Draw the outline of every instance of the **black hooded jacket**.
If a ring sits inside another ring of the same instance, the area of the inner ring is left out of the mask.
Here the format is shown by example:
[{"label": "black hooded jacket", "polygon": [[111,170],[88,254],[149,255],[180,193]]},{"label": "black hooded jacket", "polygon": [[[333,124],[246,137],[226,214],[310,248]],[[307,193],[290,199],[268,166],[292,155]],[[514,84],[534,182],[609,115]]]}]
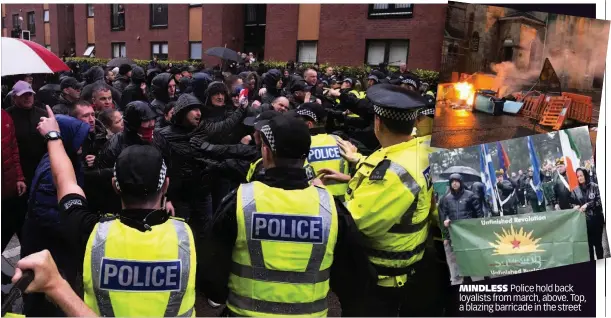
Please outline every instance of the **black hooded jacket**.
[{"label": "black hooded jacket", "polygon": [[[109,185],[105,189],[105,193],[110,197],[117,197],[111,187],[111,181],[116,160],[121,152],[127,147],[132,145],[147,144],[147,142],[142,140],[138,134],[138,130],[142,122],[157,118],[156,115],[147,102],[135,101],[128,104],[124,113],[124,131],[116,134],[107,142],[96,158],[94,165],[104,183]],[[169,157],[168,153],[164,152],[167,148],[163,143],[163,139],[159,137],[158,133],[154,132],[152,145],[161,150],[165,160]],[[103,213],[118,212],[121,210],[120,201],[114,200],[107,200],[112,202],[104,209]]]},{"label": "black hooded jacket", "polygon": [[141,84],[145,82],[146,78],[144,70],[140,67],[135,66],[132,70],[132,75],[130,84],[124,89],[121,98],[118,109],[121,111],[125,110],[126,105],[133,101],[140,101],[149,102],[147,94],[144,93],[141,88],[140,89]]},{"label": "black hooded jacket", "polygon": [[206,101],[206,92],[209,85],[213,81],[212,77],[208,74],[203,72],[198,72],[193,75],[191,82],[191,94],[198,98],[203,105]]},{"label": "black hooded jacket", "polygon": [[[438,209],[440,221],[450,220],[452,221],[464,219],[479,218],[483,218],[484,214],[479,199],[473,192],[466,190],[460,174],[452,174],[449,179],[450,189],[446,195],[441,198]],[[451,183],[455,180],[460,181],[460,188],[455,192],[451,187]],[[442,230],[445,232],[445,237],[449,237],[449,233],[448,229],[444,227]]]},{"label": "black hooded jacket", "polygon": [[93,93],[93,88],[97,82],[101,82],[108,87],[112,94],[113,101],[116,103],[120,102],[121,98],[121,92],[112,86],[107,84],[105,78],[105,72],[101,67],[97,66],[88,70],[85,74],[86,85],[82,89],[80,97],[83,100],[91,101]]},{"label": "black hooded jacket", "polygon": [[130,78],[126,76],[122,75],[119,75],[112,84],[112,86],[121,92],[123,92],[126,87],[130,84]]},{"label": "black hooded jacket", "polygon": [[[202,110],[202,117],[200,125],[194,134],[203,137],[204,135],[209,142],[219,144],[233,144],[238,143],[245,134],[242,123],[247,111],[243,108],[237,108],[231,104],[232,101],[227,91],[225,84],[221,82],[213,82],[209,84],[205,94],[205,101]],[[220,107],[212,105],[211,97],[219,92],[225,93],[225,106]]]},{"label": "black hooded jacket", "polygon": [[239,156],[243,156],[246,162],[254,157],[256,152],[254,147],[248,148],[235,145],[228,146],[194,143],[190,142],[196,131],[196,127],[185,126],[184,121],[187,114],[192,108],[203,107],[198,99],[190,94],[182,94],[176,103],[171,125],[159,130],[159,138],[163,139],[161,143],[166,147],[164,152],[170,154],[168,164],[168,175],[171,181],[167,197],[181,201],[191,200],[201,194],[209,191],[212,184],[209,167],[217,167],[222,164],[216,160],[233,159]]},{"label": "black hooded jacket", "polygon": [[178,87],[181,95],[182,94],[189,93],[192,91],[191,84],[191,78],[187,77],[183,77],[179,80]]},{"label": "black hooded jacket", "polygon": [[282,79],[282,73],[276,69],[272,69],[265,73],[262,79],[262,87],[266,88],[266,92],[261,98],[261,103],[266,103],[271,104],[276,98],[281,96],[281,91],[276,88],[278,81]]},{"label": "black hooded jacket", "polygon": [[168,90],[169,83],[173,78],[172,74],[168,73],[163,73],[158,75],[152,80],[151,87],[151,92],[155,99],[151,102],[151,106],[158,116],[163,116],[165,107],[172,99],[169,95]]}]

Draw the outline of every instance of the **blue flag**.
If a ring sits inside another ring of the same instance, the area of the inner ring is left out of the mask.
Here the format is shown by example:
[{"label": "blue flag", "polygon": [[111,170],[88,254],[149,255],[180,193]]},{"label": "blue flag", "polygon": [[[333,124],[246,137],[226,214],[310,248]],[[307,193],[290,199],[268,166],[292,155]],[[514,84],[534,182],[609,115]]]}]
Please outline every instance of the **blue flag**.
[{"label": "blue flag", "polygon": [[532,186],[534,186],[538,200],[540,205],[543,201],[543,192],[541,188],[540,167],[540,163],[536,153],[532,139],[529,135],[527,138],[530,159],[533,169]]},{"label": "blue flag", "polygon": [[485,186],[487,196],[492,199],[492,207],[494,212],[497,213],[498,211],[497,201],[495,196],[493,179],[495,175],[495,173],[492,161],[491,155],[489,154],[487,144],[482,144],[484,145],[480,145],[480,165],[482,182]]}]

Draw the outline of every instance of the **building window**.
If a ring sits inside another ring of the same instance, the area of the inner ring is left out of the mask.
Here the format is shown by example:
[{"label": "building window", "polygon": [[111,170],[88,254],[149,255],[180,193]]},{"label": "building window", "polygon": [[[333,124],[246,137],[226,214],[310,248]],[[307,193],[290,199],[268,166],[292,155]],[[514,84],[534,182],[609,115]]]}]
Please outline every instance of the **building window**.
[{"label": "building window", "polygon": [[409,40],[367,40],[366,64],[371,65],[377,65],[383,62],[389,65],[399,66],[402,63],[407,63],[409,52]]},{"label": "building window", "polygon": [[94,17],[94,5],[92,4],[87,4],[87,17],[89,18]]},{"label": "building window", "polygon": [[244,8],[245,12],[245,25],[247,26],[266,25],[266,4],[246,4]]},{"label": "building window", "polygon": [[35,13],[33,12],[28,12],[27,15],[27,28],[30,32],[30,35],[35,35]]},{"label": "building window", "polygon": [[478,32],[473,32],[471,40],[471,50],[474,52],[478,52],[479,48],[480,37]]},{"label": "building window", "polygon": [[192,3],[188,5],[190,6],[188,7],[198,7],[202,6],[202,3]]},{"label": "building window", "polygon": [[411,18],[413,15],[413,4],[404,4],[370,4],[369,9],[368,18]]},{"label": "building window", "polygon": [[[159,60],[164,60],[168,59],[168,43],[166,42],[151,42],[151,47],[152,57],[153,59],[156,55]],[[201,55],[200,53],[200,57],[201,59]]]},{"label": "building window", "polygon": [[[95,49],[95,45],[93,44],[88,44],[87,48],[83,55],[84,56],[89,57],[93,57]],[[120,52],[120,47],[119,50]],[[114,52],[114,49],[113,50]]]},{"label": "building window", "polygon": [[43,22],[48,23],[49,21],[49,10],[44,10],[43,13]]},{"label": "building window", "polygon": [[316,63],[317,57],[317,41],[297,41],[297,61],[301,63]]},{"label": "building window", "polygon": [[120,43],[112,43],[112,58],[122,57],[126,57],[126,46],[124,42]]},{"label": "building window", "polygon": [[168,24],[168,4],[150,4],[150,28],[167,28]]},{"label": "building window", "polygon": [[125,10],[124,5],[120,4],[111,4],[111,29],[114,30],[124,30],[125,28]]},{"label": "building window", "polygon": [[189,43],[190,47],[190,51],[189,55],[191,60],[201,60],[202,58],[202,43],[200,42],[191,42]]},{"label": "building window", "polygon": [[14,29],[20,29],[20,27],[19,14],[13,14],[12,17],[12,24]]}]

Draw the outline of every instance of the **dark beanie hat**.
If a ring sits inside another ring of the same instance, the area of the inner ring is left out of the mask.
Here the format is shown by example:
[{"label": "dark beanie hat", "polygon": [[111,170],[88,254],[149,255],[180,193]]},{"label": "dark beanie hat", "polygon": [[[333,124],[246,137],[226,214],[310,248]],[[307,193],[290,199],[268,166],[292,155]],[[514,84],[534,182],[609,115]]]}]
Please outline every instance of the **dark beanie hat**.
[{"label": "dark beanie hat", "polygon": [[121,75],[125,75],[129,72],[132,71],[132,67],[128,64],[122,64],[119,68],[119,74]]}]

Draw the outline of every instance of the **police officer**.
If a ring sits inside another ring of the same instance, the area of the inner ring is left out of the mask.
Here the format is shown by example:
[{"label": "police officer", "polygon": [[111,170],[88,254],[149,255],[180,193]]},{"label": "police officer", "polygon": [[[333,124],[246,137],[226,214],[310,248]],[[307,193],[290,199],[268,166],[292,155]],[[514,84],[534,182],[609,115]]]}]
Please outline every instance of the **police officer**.
[{"label": "police officer", "polygon": [[190,229],[183,221],[169,217],[161,203],[169,183],[166,173],[166,167],[160,151],[149,145],[133,145],[122,151],[115,164],[113,186],[120,195],[123,209],[118,215],[101,217],[89,209],[82,189],[78,186],[72,165],[64,149],[59,128],[51,109],[47,106],[48,118],[42,117],[37,129],[46,139],[53,177],[56,182],[61,217],[66,229],[67,241],[75,243],[75,254],[84,253],[83,280],[85,292],[84,301],[96,314],[103,316],[181,316],[194,317],[196,256],[193,236]]},{"label": "police officer", "polygon": [[[324,168],[336,170],[349,175],[350,164],[341,156],[338,144],[342,139],[335,135],[325,133],[326,112],[322,105],[315,103],[304,103],[297,108],[296,113],[302,117],[308,126],[311,136],[311,146],[308,157],[308,161],[316,174],[316,172]],[[347,188],[347,183],[334,182],[325,184],[333,196],[343,201]]]},{"label": "police officer", "polygon": [[[269,110],[261,113],[256,116],[244,118],[243,124],[254,128],[254,137],[255,143],[260,153],[262,144],[260,132],[260,129],[265,122],[272,118],[282,114],[278,112]],[[259,181],[265,177],[265,170],[262,163],[262,157],[259,158],[251,163],[246,176],[246,182]],[[309,181],[312,180],[316,177],[314,171],[306,159],[304,166]]]},{"label": "police officer", "polygon": [[[310,149],[311,140],[308,128],[302,120],[290,115],[281,115],[259,124],[265,179],[243,184],[224,199],[215,219],[209,228],[210,243],[206,251],[212,256],[200,258],[204,261],[203,268],[204,292],[208,298],[217,303],[227,303],[226,315],[233,316],[303,315],[314,316],[326,316],[330,277],[339,272],[337,282],[350,281],[349,277],[362,277],[367,275],[368,261],[360,246],[354,246],[356,241],[347,230],[353,221],[341,203],[335,200],[326,188],[309,185],[303,166]],[[362,290],[362,286],[355,286],[354,290]]]},{"label": "police officer", "polygon": [[389,84],[379,84],[368,89],[367,95],[375,114],[375,134],[382,147],[367,158],[354,154],[355,147],[347,147],[345,143],[340,144],[345,157],[356,165],[357,171],[352,178],[336,171],[326,170],[322,181],[332,180],[349,182],[345,204],[363,235],[367,237],[369,260],[378,273],[377,286],[371,288],[366,299],[340,299],[343,314],[366,316],[428,316],[435,305],[427,291],[425,275],[420,273],[421,269],[425,270],[422,262],[429,232],[429,215],[431,206],[432,192],[428,153],[412,134],[419,109],[427,104],[417,92]]}]

